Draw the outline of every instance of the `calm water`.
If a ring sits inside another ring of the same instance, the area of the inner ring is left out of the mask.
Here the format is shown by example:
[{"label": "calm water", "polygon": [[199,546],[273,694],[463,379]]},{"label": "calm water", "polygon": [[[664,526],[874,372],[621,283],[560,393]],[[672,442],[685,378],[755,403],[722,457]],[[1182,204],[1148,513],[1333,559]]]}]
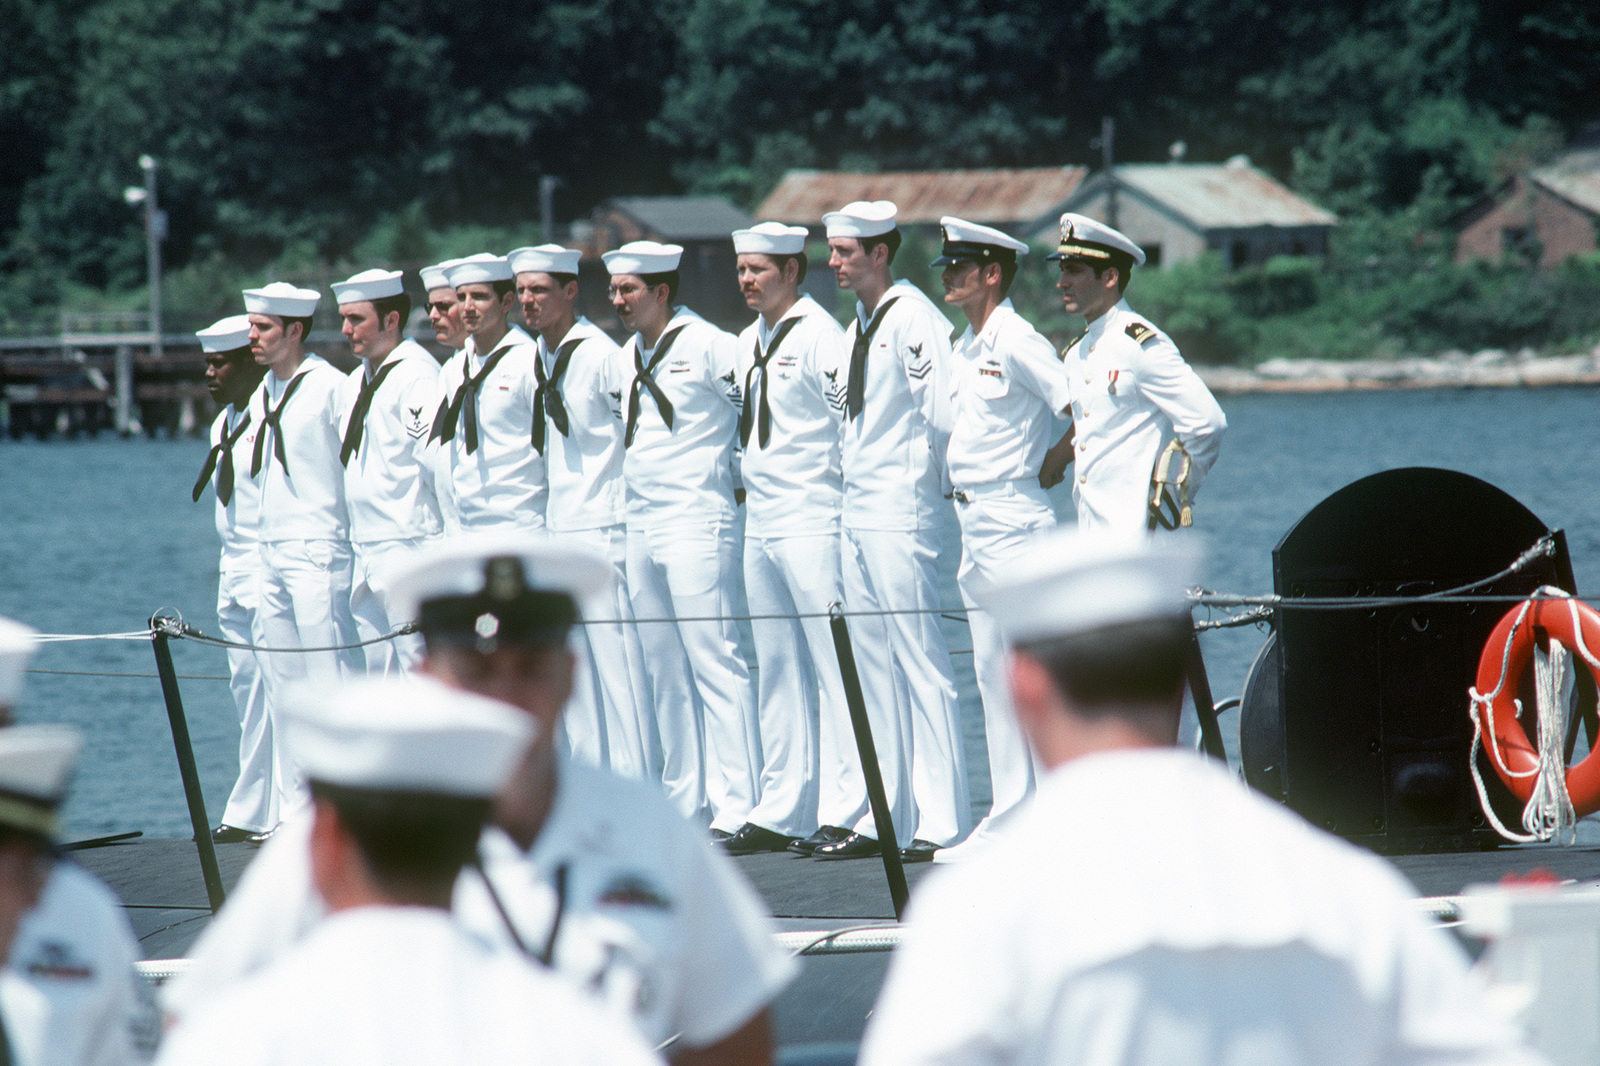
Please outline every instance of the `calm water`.
[{"label": "calm water", "polygon": [[[1600,494],[1594,481],[1596,389],[1441,391],[1224,398],[1231,427],[1221,457],[1197,503],[1197,524],[1212,536],[1211,588],[1250,593],[1271,592],[1270,550],[1287,529],[1319,500],[1353,480],[1384,469],[1416,465],[1451,467],[1485,479],[1517,497],[1552,527],[1566,528],[1581,591],[1592,592],[1600,571]],[[172,607],[201,629],[214,632],[217,558],[210,499],[192,505],[188,495],[206,449],[200,442],[106,440],[46,443],[0,441],[0,611],[50,633],[102,633],[141,629],[156,608]],[[188,835],[189,824],[149,642],[96,642],[48,645],[34,662],[39,671],[90,671],[136,675],[111,677],[35,672],[23,708],[24,719],[70,721],[85,727],[89,743],[66,815],[72,838],[137,829],[154,836]],[[213,822],[236,773],[237,724],[225,681],[186,678],[183,693]],[[1204,646],[1218,700],[1237,694],[1264,633],[1251,628],[1206,634]],[[967,656],[958,655],[977,803],[987,802],[979,724]],[[222,652],[179,641],[173,649],[182,675],[224,675]],[[945,623],[952,649],[968,647],[963,623]]]}]

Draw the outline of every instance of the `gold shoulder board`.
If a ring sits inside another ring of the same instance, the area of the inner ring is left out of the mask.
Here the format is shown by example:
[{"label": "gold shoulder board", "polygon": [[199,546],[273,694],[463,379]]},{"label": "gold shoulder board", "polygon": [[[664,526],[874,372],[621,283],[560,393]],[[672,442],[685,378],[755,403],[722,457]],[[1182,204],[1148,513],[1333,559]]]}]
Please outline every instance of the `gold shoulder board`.
[{"label": "gold shoulder board", "polygon": [[1149,326],[1141,322],[1134,322],[1126,327],[1126,333],[1137,343],[1141,345],[1156,337],[1155,331]]}]

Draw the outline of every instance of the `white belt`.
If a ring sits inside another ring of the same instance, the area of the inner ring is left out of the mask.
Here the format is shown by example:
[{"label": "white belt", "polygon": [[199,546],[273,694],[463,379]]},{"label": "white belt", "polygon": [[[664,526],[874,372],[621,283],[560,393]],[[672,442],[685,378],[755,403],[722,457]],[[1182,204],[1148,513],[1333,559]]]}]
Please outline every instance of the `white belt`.
[{"label": "white belt", "polygon": [[952,496],[958,503],[969,504],[980,498],[988,498],[1018,494],[1018,488],[1025,489],[1029,486],[1038,487],[1037,477],[991,481],[956,489]]}]

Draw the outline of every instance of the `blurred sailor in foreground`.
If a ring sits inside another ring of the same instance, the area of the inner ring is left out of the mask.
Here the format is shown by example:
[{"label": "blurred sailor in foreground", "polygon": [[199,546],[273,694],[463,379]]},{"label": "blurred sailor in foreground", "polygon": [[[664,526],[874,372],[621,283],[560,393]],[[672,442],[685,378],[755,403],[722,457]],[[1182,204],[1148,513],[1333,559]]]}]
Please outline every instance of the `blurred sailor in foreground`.
[{"label": "blurred sailor in foreground", "polygon": [[168,1038],[159,1061],[168,1064],[403,1066],[408,1064],[613,1063],[646,1065],[658,1061],[635,1033],[605,1016],[599,1005],[528,960],[463,930],[449,912],[453,888],[464,865],[469,864],[495,795],[522,759],[535,725],[501,702],[453,690],[431,679],[366,679],[338,688],[300,686],[286,709],[286,741],[310,782],[315,807],[309,842],[311,878],[330,915],[294,949],[185,1020]]},{"label": "blurred sailor in foreground", "polygon": [[758,672],[757,707],[762,756],[758,804],[724,848],[735,854],[780,850],[818,830],[819,788],[828,791],[827,818],[837,819],[854,804],[836,797],[852,777],[860,778],[843,687],[826,615],[831,605],[842,602],[839,524],[842,496],[838,429],[828,400],[828,385],[836,379],[843,332],[835,320],[799,288],[807,273],[806,228],[767,222],[732,234],[741,291],[758,318],[740,334],[742,476],[747,490],[743,570]]},{"label": "blurred sailor in foreground", "polygon": [[56,814],[83,741],[71,726],[11,724],[25,669],[37,642],[31,628],[0,618],[0,955],[9,947],[6,968],[0,972],[0,1013],[10,1062],[26,1066],[124,1066],[150,1060],[160,1030],[156,1013],[134,964],[142,955],[119,899],[104,884],[70,860],[55,856]]},{"label": "blurred sailor in foreground", "polygon": [[[1034,798],[981,854],[926,881],[912,905],[909,926],[866,1035],[861,1062],[867,1066],[938,1062],[1183,1066],[1226,1063],[1323,1064],[1530,1062],[1471,976],[1461,948],[1419,913],[1405,879],[1384,861],[1311,827],[1289,810],[1250,791],[1215,762],[1173,748],[1191,623],[1185,590],[1201,576],[1195,543],[1062,530],[1041,535],[980,598],[1013,642],[1013,699],[1022,729],[1047,769]],[[1039,840],[1069,841],[1071,846],[1040,848]]]},{"label": "blurred sailor in foreground", "polygon": [[627,384],[615,342],[585,317],[577,315],[580,251],[551,244],[514,250],[508,256],[527,327],[537,333],[536,394],[533,414],[532,447],[545,457],[548,485],[547,528],[570,543],[586,546],[611,561],[614,579],[604,604],[587,604],[589,617],[582,634],[588,656],[580,669],[578,696],[562,721],[573,756],[627,777],[645,779],[659,775],[659,754],[639,638],[625,584],[626,546],[621,395]]},{"label": "blurred sailor in foreground", "polygon": [[1028,245],[1001,231],[948,216],[941,220],[942,253],[931,265],[941,267],[946,302],[960,308],[970,323],[953,344],[949,385],[953,412],[947,462],[961,534],[961,561],[957,577],[971,632],[974,670],[982,704],[992,795],[989,814],[958,849],[981,847],[990,831],[1034,791],[1033,762],[1010,705],[1006,648],[997,619],[977,606],[976,589],[1002,575],[1033,533],[1056,525],[1056,517],[1039,479],[1056,419],[1066,417],[1071,400],[1067,377],[1052,345],[1017,313],[1007,295]]},{"label": "blurred sailor in foreground", "polygon": [[[654,1044],[678,1036],[671,1055],[679,1063],[764,1063],[771,1057],[767,1006],[792,976],[796,965],[771,941],[771,919],[729,859],[708,848],[701,833],[676,815],[653,784],[631,781],[560,758],[552,736],[572,687],[573,658],[566,646],[579,603],[603,594],[610,577],[610,564],[588,552],[522,535],[476,533],[427,548],[395,585],[421,625],[427,648],[424,670],[459,688],[503,699],[538,721],[541,733],[497,798],[493,820],[479,844],[487,877],[515,928],[518,944],[625,1015]],[[290,822],[263,847],[225,906],[191,951],[192,969],[165,989],[168,1010],[186,1016],[215,993],[274,959],[319,922],[322,910],[311,888],[308,864],[310,830],[303,819]],[[485,889],[485,875],[469,870],[457,886],[456,911],[470,927],[510,940],[502,914]]]},{"label": "blurred sailor in foreground", "polygon": [[434,465],[427,437],[439,402],[439,364],[425,348],[403,335],[412,310],[400,271],[366,270],[333,286],[344,333],[360,363],[347,379],[340,460],[344,467],[353,564],[351,611],[359,641],[377,641],[363,647],[368,672],[383,675],[415,668],[422,656],[421,640],[412,633],[387,641],[377,640],[407,620],[396,615],[386,575],[396,561],[444,530],[434,484]]},{"label": "blurred sailor in foreground", "polygon": [[[250,474],[255,439],[260,429],[260,411],[251,411],[249,401],[267,370],[253,359],[249,338],[250,322],[246,315],[222,319],[198,333],[206,363],[205,384],[220,410],[211,430],[211,446],[192,495],[198,503],[208,485],[214,485],[216,526],[221,544],[218,591],[218,621],[222,638],[240,645],[252,645],[257,616],[260,551],[257,534],[261,497],[259,481]],[[277,770],[260,656],[249,647],[227,648],[231,690],[240,719],[239,774],[213,837],[219,843],[252,839],[279,824]]]},{"label": "blurred sailor in foreground", "polygon": [[1129,534],[1155,527],[1150,505],[1153,475],[1164,450],[1175,442],[1188,456],[1178,462],[1176,495],[1162,517],[1164,524],[1175,525],[1217,458],[1227,421],[1214,398],[1169,337],[1131,310],[1123,296],[1135,265],[1145,264],[1145,252],[1124,234],[1083,215],[1063,214],[1059,248],[1047,259],[1060,261],[1059,288],[1066,312],[1085,317],[1087,331],[1062,354],[1072,389],[1075,454],[1047,464],[1040,481],[1048,488],[1060,480],[1067,461],[1075,461],[1073,488],[1079,526],[1087,529],[1106,528]]}]

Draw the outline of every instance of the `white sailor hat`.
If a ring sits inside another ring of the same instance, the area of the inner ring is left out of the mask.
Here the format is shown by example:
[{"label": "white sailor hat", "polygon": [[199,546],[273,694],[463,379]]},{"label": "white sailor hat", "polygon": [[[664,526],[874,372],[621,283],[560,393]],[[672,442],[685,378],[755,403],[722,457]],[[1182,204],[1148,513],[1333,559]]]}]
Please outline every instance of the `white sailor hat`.
[{"label": "white sailor hat", "polygon": [[505,258],[488,253],[481,253],[452,261],[445,269],[448,284],[455,288],[470,284],[482,284],[513,280],[513,273]]},{"label": "white sailor hat", "polygon": [[537,538],[524,534],[484,531],[453,537],[418,551],[391,574],[391,589],[396,617],[417,620],[426,639],[469,643],[481,651],[490,652],[503,641],[537,644],[561,644],[580,613],[579,605],[610,590],[614,576],[610,563],[587,549],[552,537]]},{"label": "white sailor hat", "polygon": [[301,683],[287,690],[284,711],[288,752],[299,770],[313,781],[355,789],[420,792],[470,798],[490,798],[498,793],[523,757],[537,730],[533,718],[502,702],[452,688],[425,676],[364,678],[331,688],[325,683]]},{"label": "white sailor hat", "polygon": [[320,294],[314,290],[300,288],[285,282],[274,282],[262,288],[242,290],[246,312],[293,318],[304,318],[312,315],[320,299]]},{"label": "white sailor hat", "polygon": [[250,322],[247,315],[236,315],[221,319],[206,328],[196,332],[196,337],[201,341],[203,353],[214,353],[229,352],[249,347]]},{"label": "white sailor hat", "polygon": [[1068,212],[1062,215],[1060,222],[1060,243],[1057,251],[1047,256],[1047,261],[1077,258],[1104,263],[1119,254],[1129,257],[1136,266],[1143,266],[1147,260],[1144,251],[1126,235],[1100,222],[1082,215]]},{"label": "white sailor hat", "polygon": [[421,268],[419,272],[424,289],[430,293],[435,290],[453,288],[448,279],[448,270],[460,261],[456,259],[448,259],[436,264]]},{"label": "white sailor hat", "polygon": [[404,292],[403,273],[399,271],[388,271],[380,269],[371,269],[359,273],[344,281],[331,285],[336,299],[339,305],[373,301],[400,295]]},{"label": "white sailor hat", "polygon": [[942,253],[929,266],[945,266],[965,261],[990,262],[1015,262],[1019,256],[1026,255],[1029,249],[1027,244],[995,228],[973,223],[951,216],[944,216],[940,221],[942,240]]},{"label": "white sailor hat", "polygon": [[15,706],[20,698],[26,668],[37,648],[37,632],[30,627],[7,618],[0,617],[0,708]]},{"label": "white sailor hat", "polygon": [[82,733],[72,726],[56,724],[31,724],[0,727],[0,825],[49,839],[54,837],[58,826],[57,810],[66,793],[68,783],[83,743]]},{"label": "white sailor hat", "polygon": [[804,253],[808,232],[807,228],[768,221],[760,223],[750,228],[733,231],[731,236],[736,254],[798,255]]},{"label": "white sailor hat", "polygon": [[823,221],[828,238],[842,237],[855,238],[880,236],[896,229],[897,206],[892,202],[885,200],[875,201],[855,201],[836,211],[823,214]]},{"label": "white sailor hat", "polygon": [[683,247],[675,244],[663,244],[652,241],[634,241],[601,256],[609,275],[643,275],[665,273],[679,269]]},{"label": "white sailor hat", "polygon": [[538,246],[519,248],[512,251],[506,257],[514,274],[529,273],[567,274],[577,275],[582,254],[580,250],[569,249],[557,244],[546,244]]},{"label": "white sailor hat", "polygon": [[1086,532],[1070,527],[1033,536],[1008,563],[1004,576],[974,591],[978,604],[995,618],[1011,643],[1023,643],[1094,630],[1122,623],[1186,615],[1189,609],[1187,591],[1199,581],[1204,555],[1198,543],[1191,537],[1154,539],[1136,535]]}]

